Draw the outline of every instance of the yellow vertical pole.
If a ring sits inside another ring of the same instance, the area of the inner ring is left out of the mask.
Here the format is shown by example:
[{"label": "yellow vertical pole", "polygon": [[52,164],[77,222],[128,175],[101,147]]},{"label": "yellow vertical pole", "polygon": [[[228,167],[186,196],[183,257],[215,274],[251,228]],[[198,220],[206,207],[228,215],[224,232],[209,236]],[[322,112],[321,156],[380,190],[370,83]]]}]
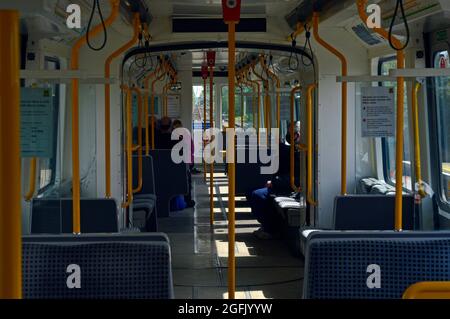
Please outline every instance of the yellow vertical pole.
[{"label": "yellow vertical pole", "polygon": [[[396,191],[395,198],[395,230],[400,231],[402,230],[402,210],[403,188],[403,146],[404,112],[404,77],[397,77],[397,98],[396,131],[396,183],[395,187]],[[357,5],[360,18],[365,24],[368,18],[365,9],[368,0],[357,0]],[[397,68],[402,70],[405,66],[405,58],[403,50],[396,50],[397,64]],[[379,28],[373,28],[373,31],[386,39],[390,38],[388,33],[385,29]],[[402,47],[402,43],[392,35],[391,39],[394,46],[398,48]]]},{"label": "yellow vertical pole", "polygon": [[35,192],[36,178],[37,163],[37,159],[36,157],[32,157],[30,160],[30,168],[29,185],[29,189],[26,195],[25,194],[25,199],[26,201],[30,201],[32,199]]},{"label": "yellow vertical pole", "polygon": [[150,142],[149,139],[149,121],[148,116],[149,118],[148,109],[148,86],[145,90],[144,97],[144,110],[145,130],[145,146],[146,154],[148,157],[149,153]]},{"label": "yellow vertical pole", "polygon": [[[341,150],[341,195],[345,195],[347,192],[347,82],[343,81],[341,84]],[[347,61],[344,55],[336,49],[322,39],[319,34],[319,13],[314,11],[313,16],[313,34],[316,41],[340,60],[341,64],[341,76],[347,76]]]},{"label": "yellow vertical pole", "polygon": [[[71,80],[72,102],[72,175],[73,219],[73,233],[78,234],[81,232],[80,225],[80,186],[79,151],[79,80],[75,78]],[[119,14],[119,0],[110,0],[112,8],[110,16],[104,21],[104,25],[101,23],[95,26],[89,33],[91,38],[97,35],[103,30],[103,26],[108,27],[112,24]],[[86,34],[79,38],[72,48],[71,52],[70,67],[71,70],[78,70],[79,66],[79,53],[81,48],[87,41]]]},{"label": "yellow vertical pole", "polygon": [[125,203],[121,203],[123,208],[129,207],[133,199],[133,191],[132,168],[132,118],[131,120],[132,114],[132,94],[130,88],[124,85],[122,88],[126,95],[126,129],[126,158],[127,166],[126,164],[127,170],[127,191]]},{"label": "yellow vertical pole", "polygon": [[19,30],[19,12],[14,10],[0,10],[0,44],[2,48],[0,52],[0,152],[0,273],[0,299],[18,299],[22,297],[22,275],[21,258],[22,254],[21,233],[21,191],[20,178],[21,174],[20,147],[20,100],[19,82],[20,56],[19,41],[20,37]]},{"label": "yellow vertical pole", "polygon": [[299,186],[298,188],[295,184],[295,167],[294,158],[295,153],[294,130],[294,121],[295,121],[294,117],[294,113],[295,95],[300,89],[301,91],[301,87],[302,86],[298,85],[291,90],[290,95],[290,128],[289,126],[290,134],[290,184],[292,191],[297,192],[301,191]]},{"label": "yellow vertical pole", "polygon": [[312,164],[314,160],[313,151],[313,119],[312,96],[313,90],[317,87],[316,83],[309,85],[307,89],[307,126],[308,124],[307,133],[308,131],[307,138],[307,202],[311,205],[315,206],[316,202],[314,201],[312,193],[313,187],[313,173]]},{"label": "yellow vertical pole", "polygon": [[139,89],[135,87],[131,90],[136,93],[137,97],[138,105],[138,143],[137,147],[138,155],[138,186],[135,188],[133,188],[133,193],[137,193],[141,191],[143,186],[143,172],[142,153],[142,149],[143,145],[142,140],[142,95]]},{"label": "yellow vertical pole", "polygon": [[425,197],[426,195],[422,183],[420,152],[419,124],[418,107],[418,95],[421,85],[419,82],[416,82],[414,87],[412,91],[412,113],[413,119],[414,141],[414,153],[415,173],[415,177],[418,184],[418,192],[421,197]]},{"label": "yellow vertical pole", "polygon": [[[110,84],[106,82],[105,87],[105,115],[104,113],[105,131],[105,197],[110,199],[111,195],[111,150],[110,152],[111,145],[111,141],[110,132],[111,128],[110,119]],[[139,14],[135,13],[133,22],[134,30],[132,39],[126,43],[121,47],[115,51],[106,59],[105,64],[105,69],[104,71],[106,80],[110,78],[112,61],[119,56],[128,49],[138,40],[139,30]],[[117,3],[118,6],[118,0]]]},{"label": "yellow vertical pole", "polygon": [[[236,279],[235,270],[235,171],[234,152],[235,146],[234,133],[232,138],[227,140],[227,149],[231,150],[233,155],[233,159],[228,158],[228,209],[228,295],[229,299],[235,299],[235,283]],[[228,94],[229,104],[229,129],[234,130],[235,128],[235,46],[235,26],[236,22],[232,21],[227,23],[228,25],[228,82],[229,90]]]},{"label": "yellow vertical pole", "polygon": [[[214,77],[214,67],[210,65],[210,88],[209,86],[210,94],[210,105],[209,109],[210,121],[210,128],[212,129],[214,126],[214,85],[213,81]],[[210,224],[213,225],[214,223],[214,159],[210,164]],[[210,142],[212,142],[211,139]]]}]

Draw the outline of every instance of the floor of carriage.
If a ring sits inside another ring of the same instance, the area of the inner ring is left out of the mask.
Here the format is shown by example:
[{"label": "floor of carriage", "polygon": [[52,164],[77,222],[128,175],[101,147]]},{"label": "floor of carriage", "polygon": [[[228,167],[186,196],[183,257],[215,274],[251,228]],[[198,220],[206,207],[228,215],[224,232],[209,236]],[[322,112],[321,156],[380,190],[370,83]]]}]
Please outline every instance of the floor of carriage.
[{"label": "floor of carriage", "polygon": [[[197,207],[171,213],[170,218],[159,219],[159,230],[168,234],[171,242],[175,297],[182,299],[227,298],[227,262],[228,250],[227,229],[228,191],[226,175],[220,169],[216,169],[214,175],[214,225],[210,226],[209,191],[209,173],[205,182],[203,173],[193,175],[193,195]],[[303,263],[301,259],[292,256],[285,242],[281,239],[261,240],[254,236],[253,231],[259,228],[259,224],[252,216],[244,198],[236,196],[236,298],[251,299],[274,298],[285,298],[289,299],[301,297],[303,281]]]}]

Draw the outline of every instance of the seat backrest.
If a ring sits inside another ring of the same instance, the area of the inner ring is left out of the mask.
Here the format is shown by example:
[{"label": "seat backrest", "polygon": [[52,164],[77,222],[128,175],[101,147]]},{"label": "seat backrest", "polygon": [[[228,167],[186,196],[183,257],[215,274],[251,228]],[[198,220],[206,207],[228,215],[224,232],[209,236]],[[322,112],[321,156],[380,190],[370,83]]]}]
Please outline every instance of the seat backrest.
[{"label": "seat backrest", "polygon": [[[91,235],[81,240],[80,236],[66,235],[63,240],[58,241],[57,237],[39,236],[24,236],[23,243],[22,275],[23,279],[23,296],[28,299],[63,298],[154,299],[164,299],[173,298],[173,284],[171,264],[171,255],[169,243],[161,234],[157,236],[135,235],[126,234],[125,236],[117,235],[112,237]],[[79,278],[80,288],[69,288],[68,283],[73,281],[68,277],[77,271],[73,266],[79,267]]]},{"label": "seat backrest", "polygon": [[[72,233],[72,199],[33,199],[31,213],[31,234],[49,234]],[[118,215],[116,203],[114,199],[80,199],[80,211],[81,233],[109,233],[118,232]]]},{"label": "seat backrest", "polygon": [[188,164],[182,162],[178,164],[174,162],[171,157],[171,150],[151,150],[150,155],[153,159],[153,166],[155,179],[155,191],[157,199],[157,211],[158,217],[168,217],[170,210],[170,201],[174,196],[186,194],[188,193],[188,178],[187,174]]},{"label": "seat backrest", "polygon": [[422,281],[450,281],[450,232],[414,232],[410,231],[398,232],[389,231],[381,232],[351,232],[324,231],[312,233],[308,240],[305,255],[305,275],[303,291],[303,298],[331,299],[344,298],[356,299],[360,298],[371,299],[401,298],[403,293],[411,284]]},{"label": "seat backrest", "polygon": [[[142,160],[143,170],[143,184],[140,194],[155,194],[155,179],[153,163],[153,159],[151,156],[147,156],[143,155]],[[138,166],[138,155],[134,154],[132,159],[133,173],[133,183],[135,187],[138,185],[138,176],[139,178],[138,171],[139,173]]]},{"label": "seat backrest", "polygon": [[[259,150],[254,147],[237,147],[235,155],[236,159],[235,170],[235,187],[236,195],[241,196],[247,195],[253,191],[261,188],[265,187],[266,183],[273,178],[274,174],[261,174],[261,167],[270,166],[270,164],[264,164],[260,161],[259,154]],[[257,158],[255,163],[251,163],[249,159],[250,159],[249,154],[250,150],[256,152]],[[245,151],[245,160],[242,164],[237,161],[238,152],[242,152],[243,155]],[[270,150],[264,150],[268,156],[270,156]]]},{"label": "seat backrest", "polygon": [[[394,222],[395,196],[383,195],[346,195],[335,197],[334,216],[334,229],[339,230],[394,230]],[[403,230],[412,230],[416,229],[416,224],[417,220],[413,195],[403,195]]]}]

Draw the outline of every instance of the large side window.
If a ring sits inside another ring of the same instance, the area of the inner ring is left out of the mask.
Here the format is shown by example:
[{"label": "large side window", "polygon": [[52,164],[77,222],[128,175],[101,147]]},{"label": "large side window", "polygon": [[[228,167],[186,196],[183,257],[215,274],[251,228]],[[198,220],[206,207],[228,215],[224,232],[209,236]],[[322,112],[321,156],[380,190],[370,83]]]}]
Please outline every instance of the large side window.
[{"label": "large side window", "polygon": [[[440,181],[440,185],[441,199],[445,202],[450,203],[450,77],[438,77],[434,79],[434,92],[436,104],[437,123],[437,140],[434,141],[437,143],[439,166],[438,166]],[[450,67],[448,51],[440,51],[435,53],[434,58],[434,68],[448,68]]]},{"label": "large side window", "polygon": [[[404,127],[403,126],[404,134],[403,163],[403,186],[412,191],[411,172],[411,157],[408,118],[407,96],[407,92],[405,88]],[[396,159],[395,154],[396,141],[394,137],[389,137],[387,138],[382,138],[383,160],[383,168],[385,180],[388,183],[394,185],[395,183],[395,175],[396,171],[395,164]],[[397,62],[395,56],[384,58],[380,58],[378,66],[378,75],[389,75],[389,70],[397,68]],[[384,82],[379,84],[386,87],[396,87],[396,82]]]},{"label": "large side window", "polygon": [[[60,89],[59,84],[50,84],[53,94],[53,105],[54,109],[53,128],[54,139],[53,140],[55,144],[53,148],[53,152],[52,157],[48,158],[39,158],[37,170],[38,174],[39,182],[39,188],[38,193],[41,193],[45,191],[55,183],[56,171],[57,149],[56,145],[57,141],[58,128],[59,106],[60,99],[59,95]],[[50,70],[56,70],[60,69],[60,63],[57,58],[49,57],[45,57],[45,69]]]}]

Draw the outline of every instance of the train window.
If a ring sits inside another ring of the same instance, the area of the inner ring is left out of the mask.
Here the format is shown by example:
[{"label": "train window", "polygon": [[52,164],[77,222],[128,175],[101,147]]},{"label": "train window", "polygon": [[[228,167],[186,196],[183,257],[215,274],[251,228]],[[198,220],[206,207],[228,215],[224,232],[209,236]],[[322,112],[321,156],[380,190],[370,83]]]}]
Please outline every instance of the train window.
[{"label": "train window", "polygon": [[[248,128],[253,127],[253,110],[252,106],[254,102],[251,89],[246,87],[243,88],[243,96],[241,100],[241,90],[238,86],[235,89],[235,124],[236,128],[241,127],[244,123],[244,128]],[[221,86],[222,115],[222,127],[228,127],[228,85]],[[244,117],[242,120],[242,110],[244,110]]]},{"label": "train window", "polygon": [[[434,91],[437,110],[437,123],[438,141],[437,139],[439,154],[439,162],[440,160],[439,169],[440,183],[442,195],[442,199],[448,203],[450,203],[450,121],[450,77],[439,77],[435,78],[435,86]],[[450,68],[449,59],[449,51],[440,51],[435,54],[434,61],[434,68]]]},{"label": "train window", "polygon": [[[411,169],[412,171],[411,162],[411,153],[409,127],[407,101],[407,90],[405,90],[404,129],[403,168],[403,186],[412,191]],[[383,160],[383,168],[385,181],[393,185],[395,184],[395,148],[396,142],[395,137],[390,137],[386,138],[382,138]],[[395,56],[384,58],[380,58],[378,66],[378,75],[389,75],[389,70],[397,67],[397,62]],[[388,87],[395,87],[397,82],[384,82],[379,84]]]},{"label": "train window", "polygon": [[[57,148],[54,144],[53,151],[53,156],[49,158],[39,158],[37,170],[38,174],[39,181],[38,186],[39,184],[38,194],[42,193],[45,191],[55,183],[56,171],[56,157]],[[55,144],[57,143],[59,108],[60,99],[59,96],[60,84],[51,84],[48,86],[52,88],[53,96],[53,104],[54,110],[53,115],[53,121],[54,127],[53,131]],[[44,65],[45,69],[50,70],[60,70],[60,63],[59,59],[52,57],[45,56],[44,61]]]}]

